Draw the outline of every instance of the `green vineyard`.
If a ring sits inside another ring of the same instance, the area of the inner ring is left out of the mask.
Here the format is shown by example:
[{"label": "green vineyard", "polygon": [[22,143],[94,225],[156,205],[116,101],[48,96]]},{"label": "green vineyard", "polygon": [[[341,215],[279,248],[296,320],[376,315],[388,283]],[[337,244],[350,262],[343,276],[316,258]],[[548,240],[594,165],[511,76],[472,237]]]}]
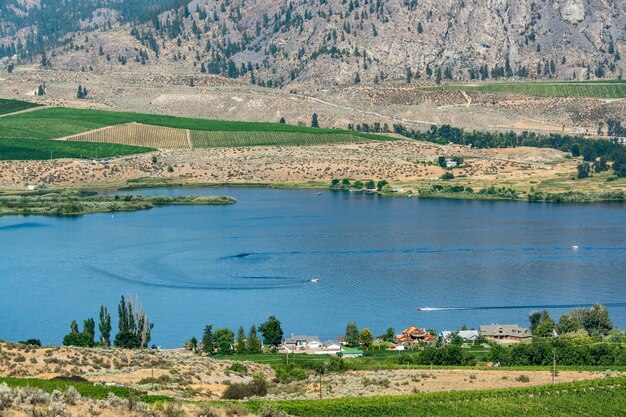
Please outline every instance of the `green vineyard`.
[{"label": "green vineyard", "polygon": [[[622,378],[610,379],[527,388],[487,391],[464,391],[398,396],[346,398],[323,400],[306,400],[276,401],[274,405],[290,415],[302,417],[359,417],[363,416],[382,417],[447,416],[465,417],[476,416],[518,416],[533,417],[556,416],[623,416],[626,409],[626,379]],[[252,403],[254,409],[262,409],[264,402]]]},{"label": "green vineyard", "polygon": [[297,132],[270,132],[248,131],[191,131],[193,146],[197,148],[234,147],[261,146],[302,146],[338,143],[363,142],[368,140],[358,136],[340,133],[319,133]]},{"label": "green vineyard", "polygon": [[617,82],[525,82],[485,83],[474,85],[446,85],[423,89],[426,91],[464,91],[493,92],[554,97],[585,97],[592,98],[613,99],[626,98],[626,82]]}]

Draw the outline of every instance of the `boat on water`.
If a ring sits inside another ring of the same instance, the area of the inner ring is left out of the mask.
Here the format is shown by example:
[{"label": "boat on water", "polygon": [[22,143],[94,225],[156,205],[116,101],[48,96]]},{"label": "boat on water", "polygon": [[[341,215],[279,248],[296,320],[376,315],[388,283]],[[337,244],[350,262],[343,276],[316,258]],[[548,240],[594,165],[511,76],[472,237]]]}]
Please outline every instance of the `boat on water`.
[{"label": "boat on water", "polygon": [[577,245],[573,245],[572,248],[574,250],[578,250],[579,248],[579,246]]},{"label": "boat on water", "polygon": [[313,278],[309,281],[313,283],[318,283],[319,281],[319,279],[314,277],[315,278]]},{"label": "boat on water", "polygon": [[320,196],[324,194],[322,192],[318,192],[317,195]]},{"label": "boat on water", "polygon": [[419,312],[423,311],[423,308],[422,307],[418,307],[417,311],[421,311]]}]

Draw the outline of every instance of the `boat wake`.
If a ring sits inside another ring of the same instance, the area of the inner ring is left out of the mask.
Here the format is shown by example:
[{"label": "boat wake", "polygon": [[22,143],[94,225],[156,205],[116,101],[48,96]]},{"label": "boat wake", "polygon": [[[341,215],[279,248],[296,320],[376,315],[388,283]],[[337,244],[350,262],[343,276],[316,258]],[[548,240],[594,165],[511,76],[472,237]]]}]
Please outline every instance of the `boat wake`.
[{"label": "boat wake", "polygon": [[[593,306],[595,304],[583,303],[578,304],[565,304],[543,305],[530,305],[508,306],[487,306],[465,307],[419,307],[418,311],[424,312],[443,311],[477,310],[503,310],[526,309],[546,309],[575,308],[579,307],[588,308]],[[621,303],[600,303],[606,307],[626,307],[626,302]]]}]

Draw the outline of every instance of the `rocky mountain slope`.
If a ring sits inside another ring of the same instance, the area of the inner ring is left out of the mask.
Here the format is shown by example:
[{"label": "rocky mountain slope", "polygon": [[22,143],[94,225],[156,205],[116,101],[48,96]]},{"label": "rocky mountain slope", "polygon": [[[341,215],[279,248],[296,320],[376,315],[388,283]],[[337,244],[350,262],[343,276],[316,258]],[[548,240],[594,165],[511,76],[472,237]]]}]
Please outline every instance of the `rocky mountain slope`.
[{"label": "rocky mountain slope", "polygon": [[[90,9],[82,12],[78,27],[72,26],[55,43],[38,37],[36,20],[21,28],[0,17],[4,35],[0,55],[9,56],[11,62],[39,62],[39,57],[16,45],[27,31],[36,38],[30,43],[46,45],[47,57],[40,64],[55,68],[102,72],[145,67],[148,71],[188,74],[213,73],[266,86],[287,86],[291,89],[324,88],[335,85],[392,80],[416,81],[465,80],[506,78],[535,79],[617,79],[626,68],[622,57],[626,52],[626,0],[308,0],[193,0],[185,6],[166,9],[177,2],[162,0],[153,4],[152,13],[136,13],[144,2],[136,3],[134,8],[123,7],[129,0],[96,0]],[[9,0],[26,16],[36,10],[44,17],[43,3],[65,3],[70,0]]]}]

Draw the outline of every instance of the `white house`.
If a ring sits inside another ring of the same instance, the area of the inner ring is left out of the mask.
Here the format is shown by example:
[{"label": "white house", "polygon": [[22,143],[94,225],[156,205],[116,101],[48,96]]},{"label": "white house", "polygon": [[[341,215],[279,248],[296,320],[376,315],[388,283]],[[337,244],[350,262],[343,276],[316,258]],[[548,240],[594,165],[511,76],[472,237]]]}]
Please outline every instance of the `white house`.
[{"label": "white house", "polygon": [[338,341],[334,340],[328,340],[323,343],[325,352],[326,351],[332,351],[337,352],[341,350],[341,345]]},{"label": "white house", "polygon": [[449,343],[452,339],[454,335],[456,335],[461,338],[464,342],[473,342],[479,338],[479,332],[476,330],[462,330],[458,331],[441,331],[440,335],[446,343]]},{"label": "white house", "polygon": [[321,344],[318,337],[314,336],[292,336],[291,338],[285,339],[284,344],[287,348],[294,349],[299,349],[303,350],[307,348],[315,349],[319,349]]}]

